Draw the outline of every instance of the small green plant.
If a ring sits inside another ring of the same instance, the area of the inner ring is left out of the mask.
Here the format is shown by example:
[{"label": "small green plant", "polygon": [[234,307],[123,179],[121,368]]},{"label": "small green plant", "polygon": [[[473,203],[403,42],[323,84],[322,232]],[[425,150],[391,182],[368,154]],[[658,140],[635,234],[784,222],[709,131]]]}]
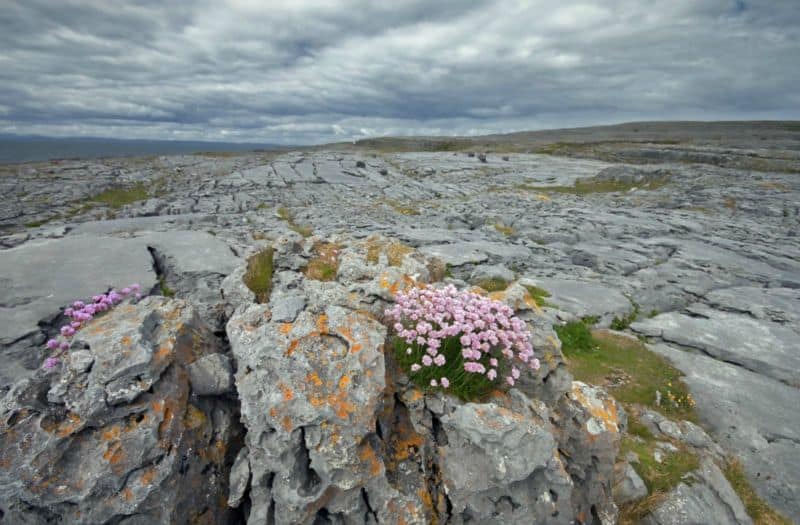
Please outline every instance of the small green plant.
[{"label": "small green plant", "polygon": [[545,300],[551,296],[551,295],[548,291],[544,289],[534,285],[524,285],[529,295],[533,300],[537,306],[541,307],[548,306],[552,306]]},{"label": "small green plant", "polygon": [[304,272],[307,278],[322,281],[331,281],[335,280],[338,272],[339,264],[338,256],[341,247],[335,243],[319,242],[313,246],[314,257],[310,261]]},{"label": "small green plant", "polygon": [[247,269],[243,279],[246,286],[255,294],[257,302],[262,304],[268,302],[271,290],[272,282],[274,249],[268,246],[250,257],[247,262]]},{"label": "small green plant", "polygon": [[161,275],[159,278],[159,285],[162,296],[167,297],[174,297],[176,292],[167,285],[165,276]]},{"label": "small green plant", "polygon": [[637,318],[639,314],[639,307],[637,303],[633,303],[633,310],[626,315],[619,317],[615,316],[612,321],[610,325],[611,329],[615,330],[620,331],[627,329]]},{"label": "small green plant", "polygon": [[658,310],[654,309],[651,309],[647,316],[649,318],[653,318],[660,314],[659,313]]}]

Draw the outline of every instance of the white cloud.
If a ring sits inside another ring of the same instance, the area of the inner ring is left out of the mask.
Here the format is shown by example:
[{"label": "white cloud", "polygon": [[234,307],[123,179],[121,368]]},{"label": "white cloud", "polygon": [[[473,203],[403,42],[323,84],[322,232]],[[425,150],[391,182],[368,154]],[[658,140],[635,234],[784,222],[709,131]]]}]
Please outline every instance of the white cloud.
[{"label": "white cloud", "polygon": [[796,88],[800,79],[795,57],[800,55],[800,17],[795,0],[775,0],[768,6],[726,0],[651,2],[624,0],[566,2],[555,0],[465,0],[373,2],[367,0],[268,2],[249,0],[196,0],[165,8],[162,2],[77,1],[18,0],[0,12],[0,132],[94,135],[124,137],[215,139],[295,143],[318,142],[367,135],[408,134],[473,134],[641,119],[680,118],[800,118]]}]

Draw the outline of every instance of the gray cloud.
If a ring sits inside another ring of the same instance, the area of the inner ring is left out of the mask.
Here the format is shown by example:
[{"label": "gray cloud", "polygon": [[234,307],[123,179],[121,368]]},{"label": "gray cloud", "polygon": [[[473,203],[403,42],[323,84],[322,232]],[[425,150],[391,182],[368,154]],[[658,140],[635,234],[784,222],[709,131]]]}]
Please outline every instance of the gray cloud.
[{"label": "gray cloud", "polygon": [[750,1],[736,0],[613,0],[574,2],[554,0],[462,0],[374,2],[366,0],[323,0],[267,2],[259,0],[128,1],[23,0],[5,3],[0,12],[0,132],[150,138],[167,138],[302,143],[331,141],[385,134],[475,134],[645,119],[800,118],[800,66],[800,11],[795,0]]}]

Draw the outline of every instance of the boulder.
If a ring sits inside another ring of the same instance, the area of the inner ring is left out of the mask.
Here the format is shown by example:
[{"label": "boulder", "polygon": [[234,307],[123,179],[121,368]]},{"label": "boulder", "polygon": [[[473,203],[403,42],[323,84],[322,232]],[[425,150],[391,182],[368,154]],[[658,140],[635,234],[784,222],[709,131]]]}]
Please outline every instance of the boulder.
[{"label": "boulder", "polygon": [[[375,238],[366,244],[340,239],[339,264],[336,280],[323,282],[299,278],[288,251],[276,248],[273,298],[268,304],[240,303],[226,327],[236,365],[236,386],[240,394],[247,452],[237,458],[231,477],[229,503],[242,509],[249,523],[465,523],[469,522],[556,523],[589,522],[594,515],[611,524],[617,515],[611,496],[611,475],[625,416],[602,390],[555,380],[561,352],[546,373],[555,379],[550,383],[537,376],[529,387],[496,393],[484,401],[467,403],[439,392],[425,393],[414,387],[397,367],[391,352],[383,350],[388,332],[379,319],[397,291],[429,279],[425,258],[410,253],[395,267],[366,247],[375,245]],[[303,295],[305,308],[291,321],[284,320],[282,303],[290,292]],[[525,302],[525,289],[517,285],[505,300],[525,303],[522,313],[535,317],[533,307]],[[561,403],[557,401],[568,391],[573,393]],[[549,392],[540,400],[534,392]],[[533,328],[544,332],[543,323]]]},{"label": "boulder", "polygon": [[42,523],[56,521],[72,523],[165,523],[172,522],[223,523],[232,516],[225,502],[228,480],[228,466],[239,431],[233,406],[210,398],[197,399],[193,394],[186,367],[199,358],[217,351],[215,340],[201,324],[195,311],[184,301],[153,297],[134,305],[124,303],[80,330],[61,367],[55,372],[38,371],[34,376],[16,383],[3,401],[0,428],[0,505],[9,523]]}]

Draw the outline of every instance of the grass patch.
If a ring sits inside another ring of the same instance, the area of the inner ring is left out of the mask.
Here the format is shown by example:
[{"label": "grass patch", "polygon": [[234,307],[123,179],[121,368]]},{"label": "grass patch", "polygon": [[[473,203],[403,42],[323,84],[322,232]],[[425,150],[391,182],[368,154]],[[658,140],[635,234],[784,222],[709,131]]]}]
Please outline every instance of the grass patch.
[{"label": "grass patch", "polygon": [[24,223],[25,228],[36,228],[48,223],[53,220],[59,218],[59,215],[54,217],[49,217],[38,220]]},{"label": "grass patch", "polygon": [[317,242],[313,248],[314,257],[309,262],[304,272],[307,278],[322,281],[331,281],[335,280],[338,272],[339,264],[338,258],[340,247],[338,244],[325,242]]},{"label": "grass patch", "polygon": [[496,230],[506,236],[512,236],[515,232],[513,228],[513,227],[506,225],[502,223],[496,223],[494,226]]},{"label": "grass patch", "polygon": [[129,204],[148,199],[148,194],[147,189],[144,183],[138,183],[128,188],[111,188],[93,196],[89,200],[94,202],[103,204],[115,209],[117,209]]},{"label": "grass patch", "polygon": [[723,472],[734,490],[742,501],[748,514],[756,525],[791,525],[792,522],[772,509],[765,501],[760,498],[751,485],[748,480],[741,464],[736,458],[728,461],[723,470]]},{"label": "grass patch", "polygon": [[534,285],[524,285],[524,287],[528,292],[529,296],[533,299],[537,306],[541,307],[548,306],[552,306],[545,300],[551,296],[551,295],[548,291],[544,289]]},{"label": "grass patch", "polygon": [[286,207],[282,206],[277,209],[277,214],[282,220],[286,221],[289,228],[302,236],[307,238],[311,236],[313,232],[313,228],[306,226],[302,226],[296,223],[290,211]]},{"label": "grass patch", "polygon": [[583,322],[572,322],[554,328],[562,342],[562,351],[567,360],[568,367],[575,379],[589,383],[605,386],[619,402],[640,404],[660,412],[667,417],[697,421],[694,409],[695,402],[681,378],[682,374],[662,357],[650,351],[638,340],[613,334],[605,330],[592,330]]},{"label": "grass patch", "polygon": [[503,291],[507,289],[510,283],[504,279],[498,278],[492,278],[488,279],[484,279],[476,282],[473,284],[480,287],[488,292],[494,292]]},{"label": "grass patch", "polygon": [[162,275],[158,278],[161,295],[165,297],[175,297],[175,291],[168,286],[166,282],[166,278]]},{"label": "grass patch", "polygon": [[274,248],[268,247],[250,257],[247,262],[247,269],[243,279],[245,284],[256,296],[256,301],[262,304],[268,302],[271,290],[273,270],[273,266]]},{"label": "grass patch", "polygon": [[669,177],[652,177],[640,183],[610,180],[592,178],[576,180],[573,186],[556,186],[538,187],[537,190],[558,193],[581,195],[581,196],[596,193],[606,193],[627,192],[635,188],[642,190],[656,190],[666,185],[669,181]]}]

